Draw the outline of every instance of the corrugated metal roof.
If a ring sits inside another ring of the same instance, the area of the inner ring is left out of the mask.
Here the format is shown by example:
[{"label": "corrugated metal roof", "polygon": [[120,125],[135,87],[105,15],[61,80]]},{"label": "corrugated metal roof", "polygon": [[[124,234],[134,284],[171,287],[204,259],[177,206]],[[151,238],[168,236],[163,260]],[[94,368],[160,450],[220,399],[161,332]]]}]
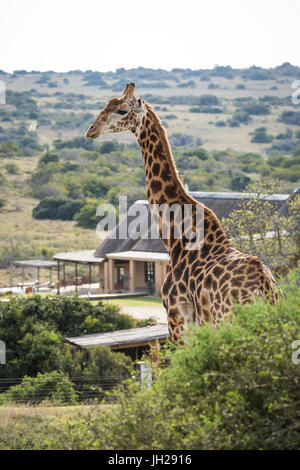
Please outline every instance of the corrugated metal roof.
[{"label": "corrugated metal roof", "polygon": [[153,326],[123,330],[119,330],[111,332],[95,334],[86,335],[78,337],[69,337],[65,340],[71,343],[83,347],[94,347],[99,345],[113,347],[130,347],[140,343],[146,343],[157,340],[167,339],[169,336],[168,326],[164,325],[157,325]]}]

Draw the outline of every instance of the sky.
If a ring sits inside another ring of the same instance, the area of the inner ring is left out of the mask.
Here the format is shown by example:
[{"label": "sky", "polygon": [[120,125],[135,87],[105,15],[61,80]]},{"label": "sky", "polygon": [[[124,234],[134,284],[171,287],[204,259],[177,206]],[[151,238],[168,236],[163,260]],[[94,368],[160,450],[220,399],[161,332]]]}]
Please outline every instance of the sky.
[{"label": "sky", "polygon": [[211,68],[217,65],[231,65],[234,69],[252,66],[273,67],[287,62],[300,66],[300,0],[104,0],[0,0],[0,69],[10,72],[20,69],[64,72],[77,69],[83,70],[114,71],[122,66],[127,69],[140,66],[170,70],[174,68]]}]

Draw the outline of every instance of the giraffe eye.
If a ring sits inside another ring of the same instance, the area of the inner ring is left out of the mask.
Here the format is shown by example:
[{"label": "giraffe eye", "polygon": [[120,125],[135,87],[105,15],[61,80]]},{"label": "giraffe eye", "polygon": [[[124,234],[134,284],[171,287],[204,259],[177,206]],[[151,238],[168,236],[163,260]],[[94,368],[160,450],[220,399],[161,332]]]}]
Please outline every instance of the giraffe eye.
[{"label": "giraffe eye", "polygon": [[118,110],[114,112],[117,114],[122,115],[128,114],[127,113],[127,111],[123,110]]}]

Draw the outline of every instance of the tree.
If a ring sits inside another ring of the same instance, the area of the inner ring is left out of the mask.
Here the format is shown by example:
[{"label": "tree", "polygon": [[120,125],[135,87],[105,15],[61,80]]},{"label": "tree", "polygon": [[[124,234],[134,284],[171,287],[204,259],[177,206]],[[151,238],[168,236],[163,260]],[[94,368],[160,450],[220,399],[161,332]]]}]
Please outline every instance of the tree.
[{"label": "tree", "polygon": [[255,183],[248,185],[245,191],[252,194],[251,200],[247,199],[242,200],[238,208],[231,212],[230,217],[222,219],[223,226],[228,235],[233,241],[236,247],[243,252],[258,256],[268,265],[275,269],[290,268],[296,266],[300,258],[300,235],[299,231],[300,225],[300,194],[294,193],[289,199],[286,204],[287,213],[284,214],[283,209],[274,205],[268,200],[268,196],[274,194],[278,189],[274,183],[267,182],[265,183]]},{"label": "tree", "polygon": [[[108,347],[98,347],[88,351],[75,349],[65,342],[65,337],[134,328],[134,320],[128,315],[120,314],[117,306],[99,302],[96,306],[76,296],[72,297],[57,296],[43,297],[37,295],[26,298],[14,298],[8,303],[0,303],[0,339],[6,343],[7,364],[0,368],[0,378],[8,378],[12,380],[7,385],[13,385],[13,378],[21,378],[25,376],[34,377],[38,374],[49,374],[55,371],[59,371],[69,375],[70,379],[82,390],[88,392],[80,394],[80,399],[84,399],[91,392],[95,395],[101,397],[103,380],[107,381],[105,387],[112,388],[121,382],[129,373],[132,363],[130,358],[121,353],[112,353]],[[25,395],[20,394],[21,399],[27,401]]]},{"label": "tree", "polygon": [[96,215],[98,206],[99,206],[100,202],[101,201],[92,200],[88,200],[75,215],[74,218],[79,226],[85,228],[92,229],[96,229],[96,227],[99,221],[99,217]]},{"label": "tree", "polygon": [[38,205],[34,208],[32,212],[32,216],[36,219],[51,219],[72,220],[75,214],[80,210],[84,203],[82,200],[73,200],[61,197],[47,197],[42,199]]},{"label": "tree", "polygon": [[233,177],[231,181],[231,189],[234,191],[243,191],[249,184],[251,180],[248,176],[244,175],[240,175]]}]

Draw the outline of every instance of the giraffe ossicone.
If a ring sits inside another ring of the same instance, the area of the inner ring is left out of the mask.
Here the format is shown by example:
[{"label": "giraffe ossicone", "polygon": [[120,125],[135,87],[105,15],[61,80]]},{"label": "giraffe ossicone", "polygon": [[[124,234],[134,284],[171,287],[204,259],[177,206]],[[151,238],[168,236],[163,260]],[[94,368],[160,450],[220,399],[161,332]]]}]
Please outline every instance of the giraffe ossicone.
[{"label": "giraffe ossicone", "polygon": [[[280,289],[269,268],[257,257],[242,253],[236,249],[226,235],[218,219],[213,211],[191,197],[186,191],[177,171],[165,130],[152,107],[142,99],[134,96],[135,83],[128,83],[120,98],[112,98],[98,116],[86,133],[87,138],[96,138],[101,135],[129,130],[136,136],[143,156],[145,170],[147,194],[150,207],[165,205],[169,206],[176,205],[176,210],[169,212],[170,231],[167,237],[164,233],[165,211],[160,211],[155,216],[159,233],[170,256],[168,272],[161,289],[162,298],[167,314],[171,341],[181,340],[185,326],[189,323],[203,325],[208,322],[212,323],[216,326],[223,321],[234,306],[235,302],[243,304],[249,302],[254,297],[260,296],[274,302],[279,299]],[[191,233],[198,233],[199,223],[196,216],[200,209],[201,215],[200,225],[203,229],[200,245],[196,244],[191,250]],[[187,224],[182,225],[186,219],[184,210],[187,205],[191,207],[191,215]],[[181,228],[181,238],[174,236]]]}]

